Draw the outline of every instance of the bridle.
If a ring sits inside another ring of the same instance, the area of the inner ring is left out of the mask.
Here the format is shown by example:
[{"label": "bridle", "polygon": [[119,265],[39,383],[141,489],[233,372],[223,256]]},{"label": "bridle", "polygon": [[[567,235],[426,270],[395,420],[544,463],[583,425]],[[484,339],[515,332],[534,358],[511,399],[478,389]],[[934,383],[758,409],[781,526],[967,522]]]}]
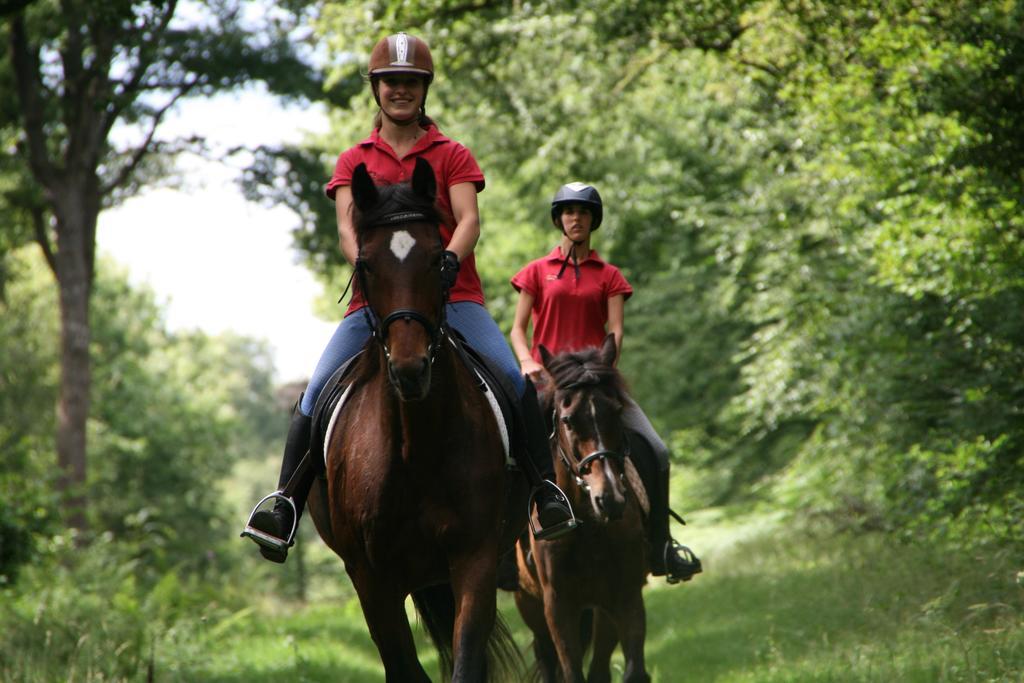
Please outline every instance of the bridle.
[{"label": "bridle", "polygon": [[[569,421],[568,415],[559,419],[557,405],[553,410],[552,417],[553,429],[548,439],[556,444],[560,460],[570,475],[574,477],[576,483],[584,492],[589,492],[590,488],[584,477],[589,474],[592,467],[595,462],[606,460],[613,460],[618,466],[621,480],[625,467],[625,459],[629,454],[628,440],[624,452],[615,451],[608,449],[598,449],[581,458],[578,462],[574,462],[562,445],[562,441],[559,437],[560,425],[568,425]],[[561,390],[571,390],[581,385],[577,383],[560,387]]]},{"label": "bridle", "polygon": [[[420,324],[426,330],[429,340],[427,352],[430,364],[433,365],[439,348],[447,333],[446,308],[449,292],[447,287],[443,285],[435,324],[418,310],[403,308],[396,309],[381,317],[374,308],[370,298],[366,277],[367,265],[362,256],[362,246],[360,242],[359,255],[356,260],[352,278],[357,276],[360,289],[366,304],[362,310],[373,337],[380,343],[387,361],[390,362],[391,352],[388,342],[388,331],[391,324],[398,320],[413,321]],[[415,222],[430,222],[429,217],[424,213],[413,209],[388,213],[375,222],[375,226],[392,226]],[[443,248],[440,232],[438,229],[438,243]]]}]

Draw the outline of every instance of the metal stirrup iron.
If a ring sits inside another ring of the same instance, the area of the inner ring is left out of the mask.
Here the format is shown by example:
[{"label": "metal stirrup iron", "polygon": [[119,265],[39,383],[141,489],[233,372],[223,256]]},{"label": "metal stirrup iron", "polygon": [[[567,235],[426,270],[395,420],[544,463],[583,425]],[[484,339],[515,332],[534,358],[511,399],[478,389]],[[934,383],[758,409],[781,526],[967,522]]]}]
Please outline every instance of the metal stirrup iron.
[{"label": "metal stirrup iron", "polygon": [[[554,489],[565,503],[571,518],[548,529],[538,529],[533,518],[533,511],[540,488],[539,485],[531,494],[528,501],[527,513],[533,537],[539,540],[552,540],[566,534],[576,528],[578,521],[565,493],[554,482],[542,479],[541,486],[548,485]],[[538,517],[540,512],[538,508]]]},{"label": "metal stirrup iron", "polygon": [[[294,537],[296,532],[298,519],[297,509],[293,499],[282,491],[274,491],[259,501],[250,513],[247,524],[240,536],[251,538],[260,545],[273,550],[286,550],[294,544]],[[292,510],[292,526],[285,539],[280,539],[252,526],[252,519],[264,503],[272,499],[279,499],[287,502]]]},{"label": "metal stirrup iron", "polygon": [[[245,528],[239,536],[251,538],[260,545],[274,550],[285,551],[293,545],[298,523],[299,513],[293,497],[294,492],[305,475],[311,465],[311,453],[307,449],[290,478],[283,488],[266,496],[257,503],[249,515]],[[251,526],[253,517],[266,502],[272,499],[286,501],[292,511],[292,525],[285,539],[279,539]]]}]

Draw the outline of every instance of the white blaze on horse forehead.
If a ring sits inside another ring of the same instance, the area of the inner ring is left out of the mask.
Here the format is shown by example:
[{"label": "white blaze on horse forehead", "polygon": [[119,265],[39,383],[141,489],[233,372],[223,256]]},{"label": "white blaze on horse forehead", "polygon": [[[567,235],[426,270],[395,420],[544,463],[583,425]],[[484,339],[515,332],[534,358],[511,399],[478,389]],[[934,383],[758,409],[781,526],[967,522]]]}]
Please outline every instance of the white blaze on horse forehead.
[{"label": "white blaze on horse forehead", "polygon": [[[592,395],[589,399],[589,403],[591,415],[591,418],[595,427],[599,426],[598,420],[597,409]],[[602,433],[600,429],[595,429],[595,433],[597,438],[597,450],[605,450],[602,437]]]},{"label": "white blaze on horse forehead", "polygon": [[404,261],[412,249],[415,245],[415,240],[410,233],[404,230],[395,231],[391,239],[390,246],[392,252],[400,262]]}]

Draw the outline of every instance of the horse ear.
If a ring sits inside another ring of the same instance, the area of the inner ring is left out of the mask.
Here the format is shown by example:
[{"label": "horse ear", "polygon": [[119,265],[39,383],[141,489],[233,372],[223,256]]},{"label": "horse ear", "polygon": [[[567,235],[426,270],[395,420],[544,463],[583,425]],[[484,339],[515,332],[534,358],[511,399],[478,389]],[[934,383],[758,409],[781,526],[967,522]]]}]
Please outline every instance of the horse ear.
[{"label": "horse ear", "polygon": [[417,158],[412,178],[412,188],[416,194],[427,198],[433,201],[436,196],[436,179],[431,164],[423,157]]},{"label": "horse ear", "polygon": [[613,333],[609,333],[603,341],[600,351],[600,359],[602,363],[610,367],[614,367],[617,354],[617,349],[616,338]]},{"label": "horse ear", "polygon": [[379,193],[366,167],[365,163],[360,163],[353,171],[351,186],[353,201],[356,207],[361,211],[365,211],[377,203],[379,197]]},{"label": "horse ear", "polygon": [[542,361],[542,365],[546,368],[549,366],[553,358],[553,354],[541,343],[538,348]]}]

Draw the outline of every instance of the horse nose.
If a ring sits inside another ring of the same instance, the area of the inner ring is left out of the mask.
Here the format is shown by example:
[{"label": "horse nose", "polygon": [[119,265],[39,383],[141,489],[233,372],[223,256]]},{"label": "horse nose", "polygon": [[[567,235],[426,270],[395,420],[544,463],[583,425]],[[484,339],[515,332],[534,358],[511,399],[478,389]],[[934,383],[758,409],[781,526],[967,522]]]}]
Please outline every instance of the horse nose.
[{"label": "horse nose", "polygon": [[622,518],[625,506],[625,500],[621,492],[614,490],[606,491],[603,507],[607,515],[609,520],[614,521]]},{"label": "horse nose", "polygon": [[625,507],[625,499],[621,492],[614,489],[614,487],[605,486],[599,494],[593,497],[593,503],[600,517],[607,521],[615,521],[622,518]]},{"label": "horse nose", "polygon": [[421,400],[426,397],[430,387],[430,362],[425,358],[418,358],[401,363],[389,362],[389,371],[393,379],[393,383],[402,400]]}]

